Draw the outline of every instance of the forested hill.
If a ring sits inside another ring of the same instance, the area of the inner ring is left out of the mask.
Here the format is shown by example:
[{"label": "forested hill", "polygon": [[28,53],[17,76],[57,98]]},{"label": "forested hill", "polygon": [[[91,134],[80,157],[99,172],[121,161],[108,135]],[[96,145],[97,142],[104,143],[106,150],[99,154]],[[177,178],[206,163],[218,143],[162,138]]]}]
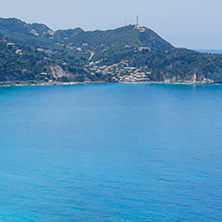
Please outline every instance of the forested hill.
[{"label": "forested hill", "polygon": [[166,50],[173,49],[173,46],[164,40],[154,32],[146,27],[140,26],[135,26],[131,25],[124,27],[112,30],[102,31],[84,31],[80,28],[65,30],[60,30],[54,31],[45,25],[36,23],[32,24],[28,24],[20,20],[14,18],[6,19],[0,18],[0,34],[9,38],[19,43],[29,45],[33,47],[33,48],[43,46],[50,48],[54,48],[56,43],[58,45],[63,44],[67,46],[72,46],[81,47],[85,43],[87,43],[89,49],[106,49],[111,47],[116,48],[124,48],[125,46],[132,47],[148,47],[153,50],[155,49],[157,50],[164,49]]},{"label": "forested hill", "polygon": [[158,50],[162,49],[167,50],[173,49],[174,47],[151,30],[143,26],[139,26],[129,25],[130,26],[122,27],[117,29],[105,31],[90,31],[86,32],[80,29],[81,28],[70,30],[64,30],[56,31],[54,37],[55,41],[58,42],[70,45],[78,46],[79,48],[82,44],[86,43],[90,49],[104,49],[115,48],[115,49],[127,47],[148,47],[152,50]]},{"label": "forested hill", "polygon": [[153,31],[141,25],[131,25],[112,30],[102,31],[85,31],[80,28],[54,31],[44,24],[29,24],[15,18],[6,19],[0,18],[0,85],[21,83],[24,84],[29,84],[65,82],[169,82],[177,82],[193,84],[198,83],[202,83],[210,84],[222,82],[222,55],[201,53],[186,49],[179,49],[174,47]]}]

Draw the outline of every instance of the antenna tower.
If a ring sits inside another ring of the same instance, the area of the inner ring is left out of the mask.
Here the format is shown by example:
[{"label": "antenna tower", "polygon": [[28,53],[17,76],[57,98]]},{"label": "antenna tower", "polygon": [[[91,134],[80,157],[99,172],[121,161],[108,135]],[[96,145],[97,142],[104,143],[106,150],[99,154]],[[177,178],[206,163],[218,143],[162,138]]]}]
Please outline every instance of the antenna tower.
[{"label": "antenna tower", "polygon": [[137,14],[137,16],[136,25],[140,24],[139,23],[139,18]]}]

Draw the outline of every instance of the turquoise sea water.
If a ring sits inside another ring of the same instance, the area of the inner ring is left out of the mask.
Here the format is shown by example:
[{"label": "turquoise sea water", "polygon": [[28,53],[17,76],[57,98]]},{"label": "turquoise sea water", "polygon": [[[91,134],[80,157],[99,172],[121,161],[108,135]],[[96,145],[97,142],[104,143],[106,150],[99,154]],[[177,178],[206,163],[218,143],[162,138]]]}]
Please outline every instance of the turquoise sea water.
[{"label": "turquoise sea water", "polygon": [[111,85],[54,86],[36,87],[0,87],[0,221],[51,221],[202,221],[222,221],[222,86],[199,86],[148,84],[134,84],[122,85]]}]

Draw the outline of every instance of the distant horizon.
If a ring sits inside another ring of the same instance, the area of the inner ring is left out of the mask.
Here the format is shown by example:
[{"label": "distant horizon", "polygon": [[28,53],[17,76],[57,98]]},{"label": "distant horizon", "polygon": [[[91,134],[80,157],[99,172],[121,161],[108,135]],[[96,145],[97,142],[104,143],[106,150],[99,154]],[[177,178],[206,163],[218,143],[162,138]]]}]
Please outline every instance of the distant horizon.
[{"label": "distant horizon", "polygon": [[204,53],[211,53],[218,54],[216,53],[221,54],[222,54],[222,49],[191,49],[197,51]]}]

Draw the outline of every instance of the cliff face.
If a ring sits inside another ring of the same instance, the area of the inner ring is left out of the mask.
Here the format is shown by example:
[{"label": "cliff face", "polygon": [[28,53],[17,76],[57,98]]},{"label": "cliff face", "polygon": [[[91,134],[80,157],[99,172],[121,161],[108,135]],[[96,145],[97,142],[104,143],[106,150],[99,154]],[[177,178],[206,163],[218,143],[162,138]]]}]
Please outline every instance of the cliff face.
[{"label": "cliff face", "polygon": [[216,72],[208,72],[206,75],[207,78],[214,80],[214,82],[218,83],[222,83],[222,70],[220,70]]},{"label": "cliff face", "polygon": [[56,79],[58,78],[65,77],[69,77],[70,75],[70,74],[64,71],[60,66],[56,65],[52,66],[50,66],[52,76]]},{"label": "cliff face", "polygon": [[193,74],[193,76],[189,76],[189,77],[185,79],[181,79],[180,77],[173,76],[169,77],[165,77],[164,75],[163,80],[163,82],[166,83],[182,83],[195,85],[196,84],[205,84],[210,85],[215,84],[215,81],[213,79],[207,78],[204,76],[198,76],[197,78],[197,74]]}]

